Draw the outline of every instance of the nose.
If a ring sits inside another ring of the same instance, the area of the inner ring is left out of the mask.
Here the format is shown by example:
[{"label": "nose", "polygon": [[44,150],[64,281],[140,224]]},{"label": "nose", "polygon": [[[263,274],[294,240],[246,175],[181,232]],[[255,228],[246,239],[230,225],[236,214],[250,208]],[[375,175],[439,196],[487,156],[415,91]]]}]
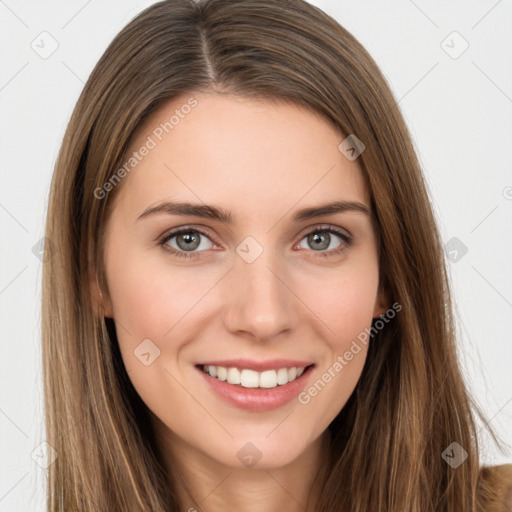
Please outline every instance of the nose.
[{"label": "nose", "polygon": [[238,257],[230,276],[228,285],[228,297],[224,314],[224,322],[226,327],[230,332],[238,334],[243,333],[259,341],[269,340],[287,331],[292,331],[298,323],[298,301],[293,292],[292,278],[281,263],[267,251],[265,251],[251,264]]}]

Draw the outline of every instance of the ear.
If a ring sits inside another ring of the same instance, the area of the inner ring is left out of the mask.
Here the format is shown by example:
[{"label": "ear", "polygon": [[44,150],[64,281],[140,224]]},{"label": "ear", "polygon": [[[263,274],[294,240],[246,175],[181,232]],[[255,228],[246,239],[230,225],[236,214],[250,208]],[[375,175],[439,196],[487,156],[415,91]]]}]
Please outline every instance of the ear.
[{"label": "ear", "polygon": [[373,317],[376,318],[384,314],[389,308],[389,300],[386,291],[380,283],[377,295],[374,308]]},{"label": "ear", "polygon": [[98,281],[96,269],[94,264],[91,258],[89,258],[89,288],[94,311],[100,316],[113,318],[113,311],[112,302],[108,290],[102,290]]}]

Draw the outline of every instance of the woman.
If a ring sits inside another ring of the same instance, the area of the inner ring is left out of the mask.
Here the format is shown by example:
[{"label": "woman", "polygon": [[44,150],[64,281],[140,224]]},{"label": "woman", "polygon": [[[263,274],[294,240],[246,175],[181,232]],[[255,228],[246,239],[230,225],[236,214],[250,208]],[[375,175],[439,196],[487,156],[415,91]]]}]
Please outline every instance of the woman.
[{"label": "woman", "polygon": [[405,125],[386,82],[371,57],[351,35],[323,12],[300,0],[278,2],[267,0],[176,0],[157,3],[136,17],[113,41],[90,76],[69,123],[52,182],[46,235],[58,249],[44,267],[43,346],[48,442],[60,455],[48,471],[48,510],[220,510],[397,511],[509,510],[510,467],[480,469],[473,406],[458,366],[450,298],[441,244],[422,174]]}]

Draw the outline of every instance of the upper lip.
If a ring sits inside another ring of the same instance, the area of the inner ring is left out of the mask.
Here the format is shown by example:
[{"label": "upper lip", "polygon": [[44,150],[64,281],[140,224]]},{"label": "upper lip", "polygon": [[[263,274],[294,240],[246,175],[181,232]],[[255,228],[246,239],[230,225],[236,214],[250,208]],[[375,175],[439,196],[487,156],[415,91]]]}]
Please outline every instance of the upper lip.
[{"label": "upper lip", "polygon": [[217,366],[229,368],[230,367],[234,367],[240,369],[248,369],[260,372],[268,370],[277,370],[283,368],[302,367],[306,367],[314,364],[310,361],[305,361],[286,359],[275,359],[263,361],[259,361],[246,359],[232,359],[228,360],[217,360],[198,363],[198,366]]}]

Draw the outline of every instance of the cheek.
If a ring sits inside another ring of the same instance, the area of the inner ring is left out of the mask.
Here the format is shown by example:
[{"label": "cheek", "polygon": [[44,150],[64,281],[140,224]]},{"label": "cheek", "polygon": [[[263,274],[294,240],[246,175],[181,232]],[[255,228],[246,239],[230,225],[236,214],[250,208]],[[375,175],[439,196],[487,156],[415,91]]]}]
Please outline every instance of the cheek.
[{"label": "cheek", "polygon": [[[156,249],[150,251],[132,250],[127,246],[122,246],[122,237],[117,241],[113,239],[110,246],[117,249],[111,255],[107,253],[105,262],[108,286],[112,304],[118,342],[125,367],[136,389],[148,404],[151,403],[155,389],[172,388],[176,396],[180,396],[180,389],[168,372],[180,377],[181,368],[176,367],[184,350],[198,335],[198,313],[208,300],[207,294],[215,285],[219,278],[215,273],[190,270],[171,262]],[[147,366],[143,363],[153,361]]]},{"label": "cheek", "polygon": [[370,255],[366,258],[362,258],[352,265],[347,265],[334,276],[317,281],[318,286],[310,289],[309,299],[314,306],[314,311],[325,325],[327,334],[324,338],[328,348],[309,387],[299,397],[299,402],[313,417],[317,418],[319,427],[325,428],[334,418],[344,406],[358,382],[366,360],[369,338],[368,334],[372,323],[378,287],[378,265],[374,256]]},{"label": "cheek", "polygon": [[166,263],[165,258],[155,258],[143,252],[123,252],[123,259],[106,262],[109,288],[115,320],[131,334],[133,343],[149,338],[160,344],[188,313],[207,290],[208,282],[193,272]]},{"label": "cheek", "polygon": [[157,258],[142,252],[117,245],[113,239],[111,246],[116,247],[115,255],[107,256],[105,261],[108,285],[112,304],[118,342],[125,368],[135,389],[149,408],[156,411],[163,411],[171,401],[174,408],[182,409],[188,405],[186,396],[174,377],[181,378],[177,373],[173,363],[179,352],[193,336],[187,321],[193,316],[193,307],[206,292],[204,280],[202,285],[197,277],[181,268],[168,264],[161,256]]},{"label": "cheek", "polygon": [[[318,275],[316,280],[311,277],[305,278],[302,285],[307,298],[306,303],[311,304],[313,311],[324,325],[327,333],[330,335],[326,336],[332,351],[344,351],[347,345],[371,324],[374,313],[378,289],[378,265],[373,255],[369,255],[341,267],[335,272]],[[315,280],[315,286],[312,285]]]}]

